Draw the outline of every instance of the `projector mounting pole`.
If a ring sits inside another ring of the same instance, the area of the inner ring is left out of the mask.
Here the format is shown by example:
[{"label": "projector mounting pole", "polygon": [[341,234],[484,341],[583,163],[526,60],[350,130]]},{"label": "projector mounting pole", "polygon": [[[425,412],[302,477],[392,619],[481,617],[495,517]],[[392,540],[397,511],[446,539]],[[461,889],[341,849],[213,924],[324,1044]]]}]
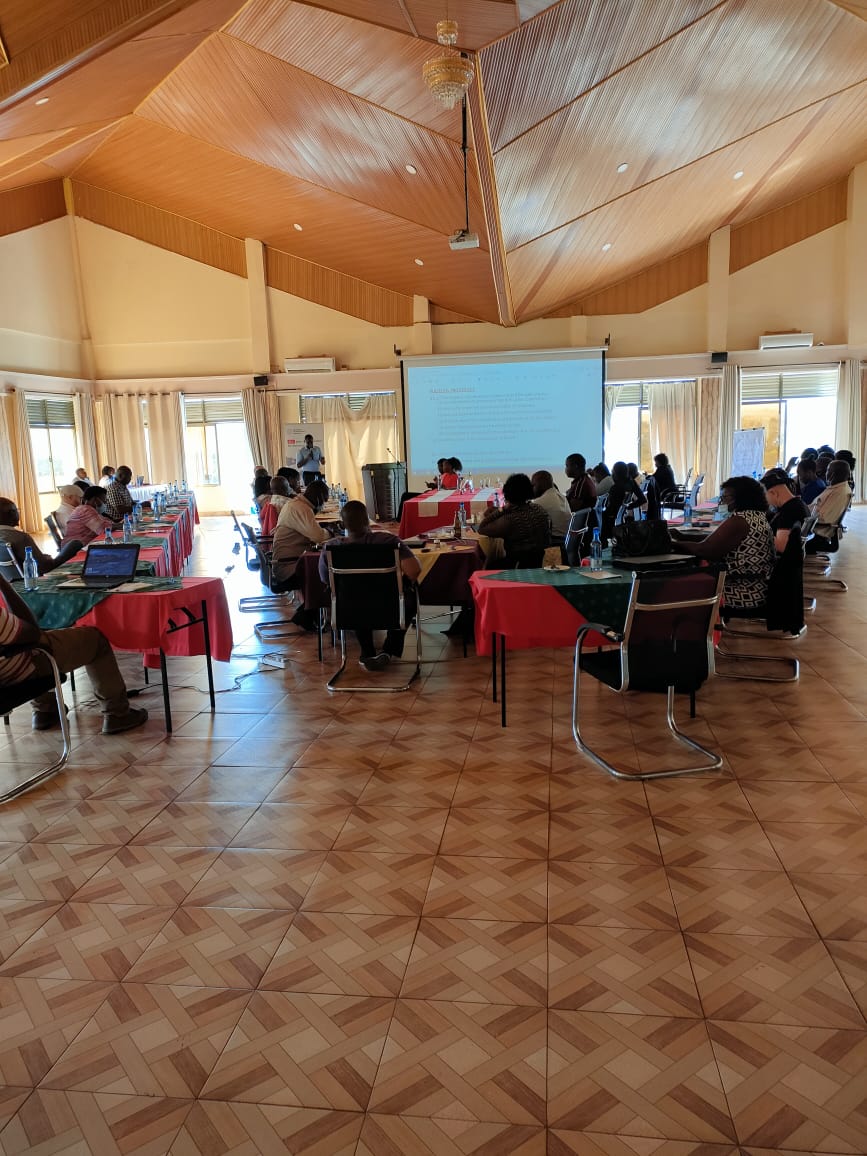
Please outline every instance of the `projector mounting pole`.
[{"label": "projector mounting pole", "polygon": [[465,231],[468,235],[470,229],[469,216],[468,171],[468,146],[467,139],[468,135],[467,126],[467,98],[465,93],[462,99],[462,144],[465,200]]}]

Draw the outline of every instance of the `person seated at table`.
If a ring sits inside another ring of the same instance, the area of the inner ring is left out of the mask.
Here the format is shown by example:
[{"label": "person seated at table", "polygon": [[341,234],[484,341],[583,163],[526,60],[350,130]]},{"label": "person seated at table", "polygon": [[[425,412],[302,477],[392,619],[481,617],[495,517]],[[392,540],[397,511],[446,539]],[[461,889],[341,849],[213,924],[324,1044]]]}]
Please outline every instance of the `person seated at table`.
[{"label": "person seated at table", "polygon": [[[49,650],[64,675],[83,666],[89,676],[93,692],[101,706],[103,717],[102,734],[119,734],[146,723],[148,710],[130,707],[126,688],[111,647],[105,635],[93,626],[42,631],[25,600],[0,575],[0,647],[37,645]],[[29,679],[51,675],[51,668],[44,655],[22,651],[0,657],[0,684],[15,684]],[[59,725],[55,693],[51,690],[32,701],[32,730],[43,731]]]},{"label": "person seated at table", "polygon": [[[411,551],[397,536],[384,531],[371,529],[367,509],[362,502],[353,500],[346,503],[339,517],[347,535],[329,539],[324,545],[319,563],[319,573],[323,583],[328,583],[328,552],[335,550],[346,544],[373,545],[390,545],[399,551],[401,570],[405,578],[414,583],[421,571],[420,564]],[[372,630],[355,631],[361,653],[359,663],[367,670],[374,671],[383,669],[391,660],[402,656],[406,630],[395,628],[387,631],[382,649],[377,651]],[[404,584],[405,621],[408,627],[417,613],[417,597],[413,586]]]},{"label": "person seated at table", "polygon": [[571,483],[565,496],[570,512],[594,508],[597,500],[597,489],[595,480],[587,471],[585,457],[579,453],[572,453],[566,457],[564,470]]},{"label": "person seated at table", "polygon": [[440,478],[440,487],[445,490],[456,490],[460,484],[459,475],[462,468],[460,460],[456,458],[450,458],[445,460],[445,468]]},{"label": "person seated at table", "polygon": [[59,505],[52,513],[62,537],[64,535],[69,517],[81,503],[83,494],[81,489],[73,484],[59,487],[58,492],[61,500]]},{"label": "person seated at table", "polygon": [[826,476],[827,470],[830,464],[834,459],[833,454],[823,453],[819,453],[815,463],[816,471],[818,478],[823,481],[826,481]]},{"label": "person seated at table", "polygon": [[793,493],[791,480],[782,468],[775,468],[766,472],[760,482],[765,488],[771,509],[769,513],[769,522],[774,538],[775,548],[778,554],[782,554],[788,542],[791,529],[796,524],[802,525],[809,514],[808,508],[802,499]]},{"label": "person seated at table", "polygon": [[797,463],[796,474],[798,489],[800,498],[807,506],[811,505],[826,487],[826,483],[817,477],[815,461],[811,459],[805,459]]},{"label": "person seated at table", "polygon": [[429,490],[436,490],[442,486],[442,476],[445,471],[448,459],[444,458],[437,459],[437,473],[435,478],[426,483]]},{"label": "person seated at table", "polygon": [[123,525],[100,513],[107,497],[105,489],[95,486],[86,491],[79,506],[69,517],[61,545],[65,547],[67,543],[76,540],[84,545],[102,536],[107,528],[118,529]]},{"label": "person seated at table", "polygon": [[271,475],[265,472],[254,475],[253,488],[253,504],[260,510],[268,501],[270,497],[270,485]]},{"label": "person seated at table", "polygon": [[550,472],[543,470],[533,474],[531,480],[533,491],[533,502],[544,510],[550,518],[552,544],[561,544],[568,531],[572,511],[566,496],[559,491]]},{"label": "person seated at table", "polygon": [[854,490],[854,475],[856,463],[856,459],[850,450],[840,450],[835,453],[835,460],[846,462],[850,469],[850,477],[849,484],[851,489]]},{"label": "person seated at table", "polygon": [[23,567],[26,548],[30,547],[40,576],[50,572],[73,556],[81,547],[80,541],[75,540],[63,545],[57,555],[53,558],[43,553],[30,534],[19,529],[20,514],[15,502],[8,498],[0,497],[0,544],[4,543],[11,548],[19,567]]},{"label": "person seated at table", "polygon": [[545,509],[533,502],[533,485],[527,474],[519,473],[508,476],[503,486],[504,504],[502,508],[488,507],[478,527],[479,535],[502,540],[504,549],[506,569],[541,567],[545,549],[550,544],[551,520]]},{"label": "person seated at table", "polygon": [[263,536],[268,536],[272,534],[278,518],[280,511],[285,504],[293,500],[287,479],[276,474],[270,480],[270,495],[268,501],[260,507],[259,515],[260,525],[260,531]]},{"label": "person seated at table", "polygon": [[105,488],[105,500],[106,514],[115,522],[122,522],[124,515],[132,513],[135,505],[128,488],[133,475],[130,467],[123,465],[117,468],[113,481]]},{"label": "person seated at table", "polygon": [[323,543],[331,537],[330,533],[316,521],[315,514],[322,502],[321,488],[328,489],[323,483],[315,482],[309,485],[302,494],[284,504],[278,515],[273,537],[271,564],[275,584],[279,584],[285,590],[293,589],[299,559],[310,546]]},{"label": "person seated at table", "polygon": [[810,509],[819,517],[814,528],[814,533],[805,544],[805,551],[809,556],[821,552],[836,552],[839,548],[839,532],[837,528],[849,507],[852,499],[852,491],[849,484],[851,472],[847,463],[841,460],[833,460],[828,467],[826,488],[818,497]]},{"label": "person seated at table", "polygon": [[596,486],[597,499],[608,494],[613,484],[613,480],[609,469],[604,462],[600,462],[591,470]]},{"label": "person seated at table", "polygon": [[627,465],[627,471],[630,478],[640,487],[642,486],[645,480],[645,476],[636,462],[629,462]]},{"label": "person seated at table", "polygon": [[720,491],[721,502],[728,508],[729,516],[702,542],[682,541],[676,526],[669,529],[677,551],[713,562],[721,562],[725,564],[724,604],[735,609],[758,609],[767,603],[769,583],[775,560],[774,539],[768,520],[768,500],[764,487],[753,478],[739,476],[730,478],[722,483]]},{"label": "person seated at table", "polygon": [[633,509],[647,506],[647,499],[635,482],[629,476],[626,463],[622,461],[614,462],[611,470],[612,484],[607,497],[606,507],[602,514],[601,536],[604,541],[611,538],[617,517],[623,505]]},{"label": "person seated at table", "polygon": [[102,467],[99,484],[105,487],[109,485],[114,478],[115,474],[115,467],[108,465]]},{"label": "person seated at table", "polygon": [[76,471],[71,484],[77,487],[82,492],[93,485],[87,474],[86,469],[79,467]]},{"label": "person seated at table", "polygon": [[661,500],[676,490],[677,486],[673,470],[670,464],[669,459],[665,453],[659,453],[653,456],[655,468],[652,475],[657,493]]},{"label": "person seated at table", "polygon": [[279,468],[276,475],[283,478],[289,483],[290,497],[302,492],[303,488],[300,472],[293,467],[284,466]]}]

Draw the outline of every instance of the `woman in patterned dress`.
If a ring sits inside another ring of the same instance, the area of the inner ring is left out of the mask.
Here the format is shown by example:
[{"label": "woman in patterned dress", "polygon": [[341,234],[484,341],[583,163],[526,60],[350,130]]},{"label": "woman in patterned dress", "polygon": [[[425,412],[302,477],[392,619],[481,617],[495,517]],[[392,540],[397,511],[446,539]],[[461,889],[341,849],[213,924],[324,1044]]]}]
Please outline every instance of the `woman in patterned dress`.
[{"label": "woman in patterned dress", "polygon": [[768,503],[764,487],[752,478],[741,476],[727,479],[721,486],[721,501],[727,508],[730,516],[702,542],[679,541],[677,529],[672,528],[671,533],[676,542],[676,550],[714,562],[722,562],[726,568],[724,603],[731,608],[754,609],[763,606],[767,600],[769,582],[775,558],[773,537],[768,520]]}]

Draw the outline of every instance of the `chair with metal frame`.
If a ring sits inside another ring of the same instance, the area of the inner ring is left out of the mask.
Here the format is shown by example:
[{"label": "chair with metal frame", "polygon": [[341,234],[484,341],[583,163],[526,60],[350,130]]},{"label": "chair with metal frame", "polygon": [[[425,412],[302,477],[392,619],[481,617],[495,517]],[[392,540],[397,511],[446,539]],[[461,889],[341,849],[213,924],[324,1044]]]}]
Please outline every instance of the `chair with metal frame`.
[{"label": "chair with metal frame", "polygon": [[0,575],[10,582],[16,582],[23,578],[23,570],[11,546],[7,543],[0,543]]},{"label": "chair with metal frame", "polygon": [[0,656],[8,656],[25,652],[42,654],[51,666],[51,675],[36,676],[20,682],[0,685],[0,712],[6,725],[10,725],[9,716],[13,710],[29,702],[37,696],[54,690],[63,742],[61,754],[51,765],[15,785],[0,796],[0,803],[6,802],[37,786],[64,768],[68,760],[71,746],[70,734],[61,684],[65,676],[61,674],[52,654],[45,648],[33,645],[13,646],[0,647]]},{"label": "chair with metal frame", "polygon": [[230,514],[234,524],[234,528],[240,537],[240,541],[244,548],[245,558],[245,564],[248,569],[253,570],[258,569],[259,564],[255,552],[254,546],[256,541],[260,539],[261,535],[256,534],[250,527],[250,533],[253,539],[246,533],[235,512],[231,509]]},{"label": "chair with metal frame", "polygon": [[[845,592],[849,589],[847,583],[841,579],[831,577],[831,554],[839,551],[841,538],[845,530],[844,523],[848,508],[838,521],[832,525],[833,537],[829,539],[833,544],[833,548],[828,552],[821,551],[813,554],[805,555],[805,573],[822,579],[822,584]],[[805,524],[809,523],[809,528],[812,534],[818,521],[818,515],[812,515]],[[808,536],[805,532],[804,536],[805,542]]]},{"label": "chair with metal frame", "polygon": [[[688,693],[693,717],[696,692],[714,671],[713,633],[724,584],[724,572],[708,568],[681,573],[633,575],[624,629],[586,622],[577,632],[573,679],[573,738],[580,751],[614,777],[641,780],[669,777],[720,769],[723,759],[680,731],[674,718],[675,693]],[[701,764],[678,769],[632,773],[618,769],[587,743],[580,730],[580,672],[597,679],[619,694],[629,691],[665,692],[667,728],[678,743],[706,757]],[[615,648],[585,654],[583,644],[591,633],[601,634]]]},{"label": "chair with metal frame", "polygon": [[[258,561],[261,582],[268,588],[269,593],[239,599],[239,610],[243,612],[294,609],[294,604],[290,594],[295,584],[283,583],[273,577],[270,552],[266,550],[262,542],[253,536],[250,541]],[[284,631],[283,627],[294,625],[291,619],[277,619],[254,624],[254,634],[259,641],[263,641],[286,637],[293,637],[299,634],[298,628]],[[247,524],[242,524],[245,530],[252,534],[251,528]]]},{"label": "chair with metal frame", "polygon": [[328,578],[331,595],[331,623],[340,640],[341,664],[325,685],[329,692],[393,693],[408,690],[415,679],[419,678],[422,655],[422,643],[418,608],[415,615],[416,658],[413,671],[406,682],[397,686],[384,685],[342,686],[336,685],[346,667],[346,630],[403,630],[407,629],[405,579],[402,571],[399,551],[389,544],[342,543],[337,547],[327,551]]},{"label": "chair with metal frame", "polygon": [[690,488],[687,484],[678,487],[674,490],[666,492],[659,501],[660,513],[662,517],[665,508],[673,512],[684,509],[688,500],[692,510],[695,510],[698,501],[698,497],[705,478],[705,474],[699,474]]},{"label": "chair with metal frame", "polygon": [[61,547],[62,537],[55,515],[50,513],[44,517],[44,521],[58,549]]},{"label": "chair with metal frame", "polygon": [[563,549],[566,563],[571,566],[581,566],[583,544],[589,529],[591,516],[595,516],[594,508],[586,508],[572,513],[563,545]]}]

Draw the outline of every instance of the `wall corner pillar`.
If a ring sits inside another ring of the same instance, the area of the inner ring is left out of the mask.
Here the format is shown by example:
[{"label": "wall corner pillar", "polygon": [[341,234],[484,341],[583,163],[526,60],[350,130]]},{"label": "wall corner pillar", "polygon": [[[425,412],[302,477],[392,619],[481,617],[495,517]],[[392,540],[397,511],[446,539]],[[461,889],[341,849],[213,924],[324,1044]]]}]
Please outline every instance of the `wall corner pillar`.
[{"label": "wall corner pillar", "polygon": [[730,255],[730,226],[725,226],[711,234],[708,244],[707,265],[707,282],[708,286],[706,327],[708,352],[727,351],[728,345],[729,295]]}]

